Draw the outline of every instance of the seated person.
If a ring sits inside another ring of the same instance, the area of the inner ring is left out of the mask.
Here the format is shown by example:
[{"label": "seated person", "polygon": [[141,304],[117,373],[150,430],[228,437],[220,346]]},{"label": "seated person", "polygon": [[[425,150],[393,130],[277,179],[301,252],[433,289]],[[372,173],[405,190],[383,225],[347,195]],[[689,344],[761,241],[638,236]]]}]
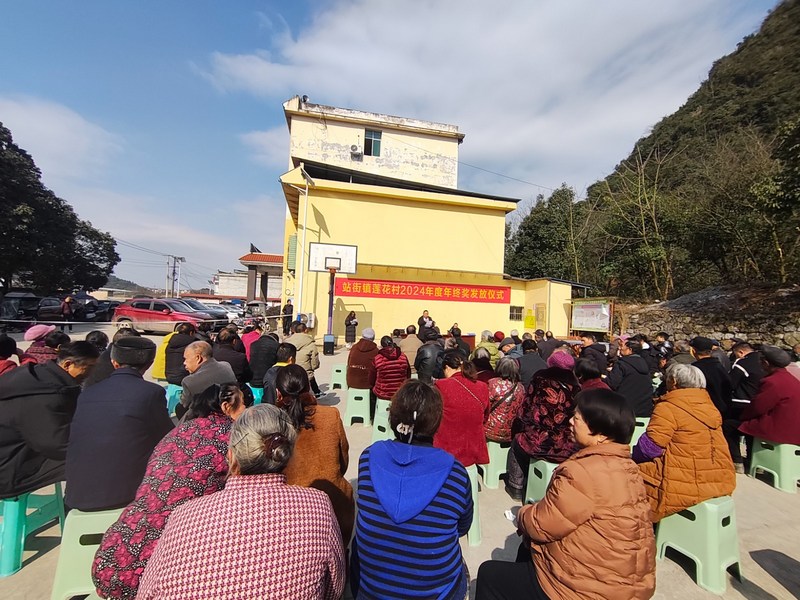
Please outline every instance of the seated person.
[{"label": "seated person", "polygon": [[341,536],[329,498],[319,490],[287,485],[283,471],[291,458],[296,432],[277,406],[261,405],[248,408],[233,426],[230,437],[230,473],[224,490],[189,502],[174,511],[144,572],[137,597],[141,600],[239,600],[245,598],[300,598],[314,600],[338,599],[344,590],[345,568]]},{"label": "seated person", "polygon": [[640,354],[642,350],[641,344],[633,340],[629,340],[619,349],[620,355],[608,375],[606,382],[609,387],[626,398],[637,417],[650,417],[653,407],[653,386],[650,366]]},{"label": "seated person", "polygon": [[241,352],[234,349],[234,343],[240,338],[237,334],[227,329],[221,329],[213,346],[213,356],[217,361],[228,363],[232,369],[240,388],[244,389],[245,384],[249,383],[253,374],[246,356],[246,352]]},{"label": "seated person", "polygon": [[[5,334],[0,334],[0,375],[4,374],[20,365],[28,363],[36,363],[34,358],[18,350],[17,345],[15,340]],[[16,357],[18,362],[11,360],[12,355]]]},{"label": "seated person", "polygon": [[42,345],[37,345],[33,344],[27,349],[26,353],[38,364],[43,364],[50,361],[57,360],[58,356],[58,351],[61,346],[70,343],[71,339],[68,335],[60,331],[52,331],[43,336]]},{"label": "seated person", "polygon": [[213,385],[219,385],[236,382],[236,378],[230,365],[226,362],[220,362],[213,358],[212,346],[206,342],[196,341],[185,347],[184,354],[184,367],[189,374],[183,379],[180,403],[176,408],[176,416],[182,417],[188,407],[192,404],[194,397]]},{"label": "seated person", "polygon": [[252,342],[250,349],[249,362],[253,374],[250,386],[255,387],[262,388],[265,374],[277,361],[277,350],[280,343],[277,333],[270,332],[261,336]]},{"label": "seated person", "polygon": [[109,339],[107,335],[102,331],[98,330],[94,330],[86,334],[85,340],[93,344],[97,348],[100,353],[102,353],[108,348],[109,344]]},{"label": "seated person", "polygon": [[486,600],[528,598],[533,600],[595,598],[626,600],[642,600],[651,598],[655,590],[655,541],[641,475],[629,453],[629,444],[635,425],[635,416],[623,397],[609,390],[596,389],[578,393],[571,428],[580,449],[556,469],[545,496],[541,501],[521,507],[517,516],[518,528],[524,539],[516,562],[490,561],[483,563],[478,571],[476,600]]},{"label": "seated person", "polygon": [[275,364],[266,371],[263,381],[263,392],[262,403],[269,404],[275,404],[277,397],[276,381],[278,372],[281,368],[291,364],[295,364],[296,352],[295,346],[290,343],[284,342],[278,345]]},{"label": "seated person", "polygon": [[61,345],[57,359],[43,364],[27,363],[0,377],[0,499],[13,497],[64,480],[65,464],[70,424],[75,411],[81,384],[93,367],[98,357],[97,349],[88,342],[80,341]]},{"label": "seated person", "polygon": [[489,381],[496,376],[494,369],[491,363],[490,355],[486,348],[487,347],[479,347],[473,352],[471,361],[476,369],[476,376],[477,380],[488,384]]},{"label": "seated person", "polygon": [[389,336],[383,336],[380,341],[381,348],[370,365],[369,372],[369,378],[370,386],[377,399],[390,400],[405,381],[409,379],[411,374],[410,365],[407,358]]},{"label": "seated person", "polygon": [[363,452],[359,461],[358,494],[355,538],[352,545],[350,583],[354,598],[465,598],[468,591],[468,579],[459,544],[459,537],[467,533],[472,523],[473,509],[470,481],[465,468],[450,454],[431,445],[442,418],[442,400],[437,388],[418,380],[409,380],[396,393],[390,408],[389,422],[397,440],[375,442]]},{"label": "seated person", "polygon": [[287,413],[292,424],[297,432],[297,439],[292,457],[284,472],[288,484],[317,488],[329,495],[342,534],[344,546],[348,546],[352,534],[355,512],[352,486],[344,476],[349,463],[349,445],[338,409],[330,406],[318,406],[312,393],[306,371],[298,365],[287,365],[279,370],[276,381],[277,393],[276,405]]},{"label": "seated person", "polygon": [[484,428],[486,439],[497,442],[511,442],[511,426],[525,397],[525,390],[520,381],[519,366],[517,360],[509,357],[499,359],[496,371],[497,377],[490,379],[488,384],[489,394],[489,411],[484,421]]},{"label": "seated person", "polygon": [[187,347],[194,342],[198,341],[196,337],[196,328],[194,324],[190,323],[179,323],[175,328],[174,332],[169,339],[165,351],[165,373],[168,383],[175,385],[181,385],[183,380],[189,373],[184,366],[184,352]]},{"label": "seated person", "polygon": [[592,389],[611,389],[603,380],[601,376],[602,372],[598,367],[596,361],[589,358],[580,358],[576,361],[575,370],[575,375],[581,385],[581,391]]},{"label": "seated person", "polygon": [[125,337],[141,337],[138,331],[130,327],[121,327],[114,333],[112,344],[106,350],[102,351],[94,368],[85,381],[83,385],[84,390],[89,387],[109,377],[115,371],[111,358],[111,352],[114,344]]},{"label": "seated person", "polygon": [[66,504],[83,512],[124,507],[132,501],[144,475],[147,462],[155,446],[174,426],[167,412],[164,388],[154,383],[145,381],[142,376],[152,364],[156,350],[155,344],[147,338],[129,336],[115,341],[111,350],[111,361],[115,370],[109,377],[85,390],[79,397],[77,409],[71,424],[66,466],[67,495]]},{"label": "seated person", "polygon": [[640,438],[633,450],[633,458],[639,465],[650,502],[653,522],[709,499],[730,495],[736,486],[734,466],[722,431],[722,418],[705,389],[705,376],[697,367],[676,363],[666,369],[666,393],[656,404],[646,431]]},{"label": "seated person", "polygon": [[125,508],[116,523],[105,533],[92,564],[92,579],[101,598],[136,598],[141,575],[154,549],[173,510],[190,499],[216,492],[224,487],[228,471],[226,456],[230,431],[234,421],[244,410],[243,396],[236,383],[210,387],[194,398],[183,423],[168,433],[155,448],[148,462],[144,478],[136,492],[134,501]]}]

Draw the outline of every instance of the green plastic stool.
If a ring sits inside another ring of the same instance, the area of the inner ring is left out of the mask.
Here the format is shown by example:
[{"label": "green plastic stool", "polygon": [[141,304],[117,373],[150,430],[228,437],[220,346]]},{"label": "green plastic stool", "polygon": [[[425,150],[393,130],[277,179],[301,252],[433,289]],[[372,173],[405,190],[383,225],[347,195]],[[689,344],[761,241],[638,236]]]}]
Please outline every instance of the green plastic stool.
[{"label": "green plastic stool", "polygon": [[257,405],[262,403],[263,397],[264,392],[263,387],[253,387],[252,385],[248,384],[253,393],[254,401],[253,405]]},{"label": "green plastic stool", "polygon": [[635,446],[641,436],[645,433],[651,419],[647,417],[635,417],[635,428],[631,439],[630,446],[632,448]]},{"label": "green plastic stool", "polygon": [[91,577],[92,563],[96,552],[105,533],[118,519],[124,509],[88,512],[84,512],[73,509],[67,516],[50,600],[63,600],[79,595],[89,594],[91,599],[96,590]]},{"label": "green plastic stool", "polygon": [[490,460],[489,464],[481,465],[483,472],[483,481],[487,488],[496,490],[499,486],[500,476],[507,472],[507,463],[508,453],[511,446],[511,442],[505,442],[501,443],[493,441],[487,440],[487,446]]},{"label": "green plastic stool", "polygon": [[383,440],[390,440],[394,439],[394,435],[389,423],[389,411],[391,404],[390,400],[377,399],[373,424],[372,439],[372,443]]},{"label": "green plastic stool", "polygon": [[330,391],[339,388],[346,391],[348,388],[346,381],[346,365],[334,365],[332,369],[330,385]]},{"label": "green plastic stool", "polygon": [[182,390],[182,386],[173,384],[169,384],[166,389],[167,405],[167,409],[170,416],[174,415],[176,406],[180,403],[180,401]]},{"label": "green plastic stool", "polygon": [[53,493],[45,494],[38,490],[32,493],[26,493],[16,497],[0,500],[2,507],[2,523],[0,523],[0,577],[10,576],[21,569],[24,546],[26,537],[58,518],[63,534],[64,522],[64,503],[61,483],[57,482]]},{"label": "green plastic stool", "polygon": [[797,483],[800,478],[800,446],[787,444],[778,444],[754,437],[753,444],[753,450],[749,475],[754,478],[757,468],[772,474],[775,488],[790,493],[797,493]]},{"label": "green plastic stool", "polygon": [[361,419],[364,426],[371,426],[370,409],[370,389],[348,388],[347,406],[345,413],[345,425],[348,426],[352,425],[354,419]]},{"label": "green plastic stool", "polygon": [[542,499],[545,495],[554,471],[560,465],[557,463],[552,463],[542,460],[531,460],[529,464],[528,475],[528,479],[524,499],[526,503],[536,502]]},{"label": "green plastic stool", "polygon": [[667,546],[694,560],[696,565],[697,583],[700,587],[717,594],[724,594],[727,587],[726,570],[735,564],[736,576],[741,582],[741,571],[734,502],[731,497],[726,496],[708,500],[665,518],[659,522],[656,534],[656,546],[659,560],[664,558]]},{"label": "green plastic stool", "polygon": [[473,504],[473,517],[471,526],[468,532],[468,541],[470,546],[479,546],[482,542],[479,507],[479,498],[478,500],[479,489],[478,472],[477,465],[470,465],[466,470],[470,480]]}]

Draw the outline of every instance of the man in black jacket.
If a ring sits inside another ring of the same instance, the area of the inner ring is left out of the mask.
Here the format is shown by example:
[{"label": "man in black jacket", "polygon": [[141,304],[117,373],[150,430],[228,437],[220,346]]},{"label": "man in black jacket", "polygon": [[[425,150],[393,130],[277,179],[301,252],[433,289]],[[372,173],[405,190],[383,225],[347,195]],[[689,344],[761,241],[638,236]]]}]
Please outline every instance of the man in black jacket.
[{"label": "man in black jacket", "polygon": [[277,353],[280,342],[277,333],[270,332],[263,335],[254,341],[250,347],[250,358],[249,362],[252,373],[251,387],[263,387],[263,380],[266,373],[277,361]]},{"label": "man in black jacket", "polygon": [[539,354],[536,342],[530,338],[522,341],[522,347],[523,355],[517,359],[519,366],[520,381],[526,390],[536,372],[547,368],[546,364]]},{"label": "man in black jacket", "polygon": [[761,357],[748,342],[738,342],[731,348],[736,359],[732,366],[729,374],[732,391],[732,400],[730,418],[738,419],[741,411],[758,393],[764,373],[761,363]]},{"label": "man in black jacket", "polygon": [[639,354],[641,350],[641,346],[637,341],[629,340],[620,349],[620,357],[615,363],[607,378],[606,383],[615,391],[624,396],[637,417],[649,417],[653,409],[653,387],[648,364]]},{"label": "man in black jacket", "polygon": [[64,480],[65,464],[70,425],[82,383],[96,363],[99,353],[90,342],[79,341],[61,345],[57,360],[35,365],[31,363],[25,364],[0,377],[0,498],[10,498]]},{"label": "man in black jacket", "polygon": [[430,327],[425,330],[426,337],[423,344],[417,351],[414,365],[418,375],[419,380],[430,384],[434,378],[439,378],[443,377],[441,369],[441,357],[444,351],[443,345],[439,341],[440,336],[434,328]]},{"label": "man in black jacket", "polygon": [[607,361],[605,345],[597,343],[595,335],[589,331],[581,335],[582,347],[580,356],[584,358],[588,358],[594,361],[598,369],[601,373],[605,373],[607,369]]},{"label": "man in black jacket", "polygon": [[225,362],[229,364],[233,371],[240,388],[243,390],[245,385],[251,381],[253,374],[245,353],[235,349],[235,343],[241,340],[237,334],[228,329],[224,329],[219,332],[213,348],[213,357],[220,362]]},{"label": "man in black jacket", "polygon": [[705,337],[697,336],[690,341],[690,346],[693,354],[697,360],[692,364],[702,371],[706,379],[706,389],[712,401],[724,419],[728,418],[732,399],[732,392],[730,379],[728,373],[717,358],[712,355],[715,340]]},{"label": "man in black jacket", "polygon": [[189,345],[198,340],[196,336],[197,331],[195,325],[191,323],[180,323],[175,327],[175,332],[169,339],[165,352],[165,373],[168,383],[175,385],[182,385],[182,380],[190,374],[184,367],[184,351]]},{"label": "man in black jacket", "polygon": [[109,377],[87,389],[80,395],[76,412],[71,425],[66,465],[67,505],[83,511],[103,510],[122,507],[131,502],[143,478],[148,460],[155,446],[174,426],[167,412],[165,390],[159,385],[144,380],[143,375],[152,364],[156,353],[156,346],[152,341],[141,337],[123,337],[112,344],[111,360],[114,370]]},{"label": "man in black jacket", "polygon": [[111,358],[111,354],[114,344],[125,337],[141,337],[139,332],[131,327],[121,327],[114,335],[112,339],[112,344],[101,353],[95,366],[83,384],[83,390],[107,378],[115,371]]}]

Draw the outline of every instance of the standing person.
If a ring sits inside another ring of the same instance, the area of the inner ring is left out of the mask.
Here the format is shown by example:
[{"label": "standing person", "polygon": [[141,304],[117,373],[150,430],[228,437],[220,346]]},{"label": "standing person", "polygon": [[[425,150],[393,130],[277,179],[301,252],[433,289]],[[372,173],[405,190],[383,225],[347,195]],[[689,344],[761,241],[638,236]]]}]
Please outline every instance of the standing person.
[{"label": "standing person", "polygon": [[546,362],[541,357],[538,351],[537,343],[531,339],[527,339],[522,342],[521,346],[523,354],[517,360],[519,365],[520,375],[520,381],[526,390],[534,375],[539,371],[547,368]]},{"label": "standing person", "polygon": [[581,388],[572,371],[575,363],[573,356],[568,351],[557,351],[552,353],[547,362],[548,368],[537,372],[533,378],[512,427],[513,439],[507,462],[507,476],[506,491],[514,500],[521,500],[530,460],[544,460],[554,463],[561,463],[577,450],[568,422],[574,411],[575,397]]},{"label": "standing person", "polygon": [[143,380],[143,376],[154,360],[156,345],[147,338],[128,336],[115,341],[111,349],[111,361],[115,370],[105,379],[85,390],[78,399],[76,412],[71,424],[66,464],[67,497],[66,505],[84,511],[104,510],[124,507],[132,501],[144,475],[147,462],[155,446],[174,426],[167,412],[165,392],[163,386]]},{"label": "standing person", "polygon": [[362,332],[362,336],[360,340],[352,346],[348,355],[346,374],[346,381],[348,388],[365,389],[370,389],[370,369],[374,358],[378,353],[378,348],[374,341],[375,335],[374,329],[370,328],[365,328]]},{"label": "standing person", "polygon": [[[328,498],[321,491],[288,485],[283,472],[293,453],[296,433],[278,408],[266,405],[249,408],[233,426],[229,453],[230,473],[224,490],[195,500],[175,510],[144,572],[138,596],[139,600],[239,600],[245,598],[302,598],[310,600],[327,600],[341,597],[344,587],[344,553],[337,524]],[[224,562],[224,573],[220,572],[220,561]]]},{"label": "standing person", "polygon": [[361,454],[358,469],[358,494],[355,538],[352,545],[350,583],[354,598],[433,598],[460,599],[467,597],[469,582],[458,539],[467,533],[472,523],[473,507],[470,480],[464,467],[449,452],[433,447],[433,440],[442,419],[442,400],[437,388],[411,379],[396,394],[390,409],[389,424],[397,440],[375,442]]},{"label": "standing person", "polygon": [[490,379],[488,383],[489,397],[489,408],[484,423],[485,436],[489,440],[502,443],[511,441],[512,437],[511,430],[512,424],[525,398],[525,388],[520,382],[519,367],[516,360],[506,356],[499,361],[496,371],[497,377]]},{"label": "standing person", "polygon": [[609,387],[626,398],[637,417],[649,417],[653,409],[653,387],[649,364],[640,354],[642,345],[630,338],[620,349],[620,356],[609,373],[606,382]]},{"label": "standing person", "polygon": [[[72,322],[75,320],[75,314],[74,301],[71,296],[67,296],[61,303],[60,308],[61,315],[65,323],[68,324],[69,330],[71,333],[73,330]],[[65,331],[65,325],[62,325],[61,330]]]},{"label": "standing person", "polygon": [[242,393],[234,383],[221,386],[212,385],[193,398],[184,421],[171,431],[158,443],[148,461],[144,477],[136,492],[133,502],[124,509],[119,518],[106,532],[95,555],[92,566],[92,579],[100,597],[132,600],[136,597],[142,574],[174,509],[192,499],[217,492],[224,487],[228,473],[227,453],[230,431],[233,423],[245,409]]},{"label": "standing person", "polygon": [[2,376],[0,388],[0,498],[11,498],[63,480],[70,425],[76,408],[77,398],[81,390],[80,385],[92,369],[99,355],[96,348],[88,342],[78,341],[61,346],[57,359],[43,364],[27,363]]},{"label": "standing person", "polygon": [[416,328],[413,324],[406,327],[406,337],[400,340],[398,344],[399,347],[408,360],[412,370],[412,373],[416,373],[415,363],[417,351],[423,342],[416,334]]},{"label": "standing person", "polygon": [[259,388],[263,387],[264,377],[269,369],[277,362],[277,351],[280,343],[277,332],[268,332],[260,337],[251,344],[249,362],[252,372],[251,386]]},{"label": "standing person", "polygon": [[323,394],[320,389],[315,379],[314,373],[320,366],[319,354],[313,337],[307,333],[307,326],[303,323],[297,323],[294,329],[295,333],[283,341],[294,346],[296,350],[295,362],[306,369],[309,379],[311,388],[316,398],[320,398]]},{"label": "standing person", "polygon": [[356,340],[356,329],[358,324],[358,320],[354,311],[350,311],[349,315],[345,318],[345,335],[346,349],[350,349]]},{"label": "standing person", "polygon": [[236,377],[229,363],[220,362],[213,358],[212,348],[207,342],[197,341],[187,346],[184,352],[184,365],[189,375],[183,379],[180,403],[176,408],[176,415],[180,418],[189,408],[197,396],[212,385],[219,385],[236,382]]},{"label": "standing person", "polygon": [[706,389],[712,401],[719,411],[723,419],[730,418],[730,408],[732,401],[732,389],[729,375],[719,360],[713,356],[714,341],[705,337],[697,336],[690,341],[691,352],[697,361],[692,364],[703,372],[706,382]]},{"label": "standing person", "polygon": [[474,366],[457,350],[451,350],[444,353],[442,359],[444,379],[437,379],[435,385],[442,396],[443,410],[442,420],[434,439],[434,446],[450,453],[465,467],[477,464],[489,464],[488,452],[483,424],[489,409],[489,390],[486,384],[477,380]]},{"label": "standing person", "polygon": [[422,314],[418,320],[418,327],[420,332],[428,328],[434,327],[435,323],[429,315],[429,310],[424,310]]},{"label": "standing person", "polygon": [[319,489],[327,494],[332,504],[341,533],[344,547],[349,545],[355,518],[355,508],[352,486],[345,477],[349,462],[349,445],[338,408],[317,405],[311,393],[307,373],[297,365],[288,365],[280,370],[276,378],[277,398],[275,405],[285,411],[297,433],[297,439],[292,457],[284,471],[287,484]]},{"label": "standing person", "polygon": [[518,531],[523,537],[517,562],[487,561],[479,567],[475,600],[506,600],[524,598],[532,600],[575,600],[588,598],[614,600],[646,600],[652,597],[656,585],[655,541],[642,477],[631,459],[628,445],[635,427],[635,418],[624,398],[608,390],[591,390],[577,395],[575,415],[570,419],[573,435],[580,449],[558,467],[542,500],[522,507],[517,515]]},{"label": "standing person", "polygon": [[390,336],[382,336],[381,341],[381,348],[375,356],[370,366],[369,375],[370,386],[377,399],[391,400],[396,392],[410,377],[411,371],[409,363],[406,357],[394,343]]},{"label": "standing person", "polygon": [[283,319],[282,317],[283,336],[289,336],[290,330],[290,326],[292,322],[292,318],[294,310],[291,299],[287,299],[286,304],[283,306],[282,311]]}]

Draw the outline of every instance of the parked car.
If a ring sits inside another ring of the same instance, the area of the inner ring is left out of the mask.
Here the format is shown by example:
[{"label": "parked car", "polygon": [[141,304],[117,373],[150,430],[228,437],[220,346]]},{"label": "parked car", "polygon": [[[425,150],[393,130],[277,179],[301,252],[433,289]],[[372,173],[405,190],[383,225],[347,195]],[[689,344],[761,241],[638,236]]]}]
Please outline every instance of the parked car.
[{"label": "parked car", "polygon": [[206,302],[205,306],[209,308],[213,308],[224,311],[230,323],[235,321],[233,320],[240,318],[244,313],[235,305],[228,304],[224,304],[212,305]]},{"label": "parked car", "polygon": [[22,330],[27,329],[28,325],[17,321],[30,321],[31,325],[35,321],[38,308],[41,298],[30,292],[9,292],[5,294],[0,302],[0,321],[2,321],[5,328],[9,330]]},{"label": "parked car", "polygon": [[115,301],[103,300],[99,301],[95,312],[95,321],[102,322],[112,322],[116,307],[120,305],[121,301]]},{"label": "parked car", "polygon": [[198,326],[203,323],[207,323],[213,328],[218,322],[207,313],[194,310],[182,301],[175,299],[134,298],[117,306],[114,313],[113,322],[120,327],[132,327],[144,332],[153,332],[168,333],[174,330],[175,324],[179,322],[189,322]]},{"label": "parked car", "polygon": [[222,327],[230,321],[227,311],[217,305],[218,306],[209,305],[192,298],[181,298],[180,301],[188,305],[195,310],[207,313],[216,320],[223,321]]}]

